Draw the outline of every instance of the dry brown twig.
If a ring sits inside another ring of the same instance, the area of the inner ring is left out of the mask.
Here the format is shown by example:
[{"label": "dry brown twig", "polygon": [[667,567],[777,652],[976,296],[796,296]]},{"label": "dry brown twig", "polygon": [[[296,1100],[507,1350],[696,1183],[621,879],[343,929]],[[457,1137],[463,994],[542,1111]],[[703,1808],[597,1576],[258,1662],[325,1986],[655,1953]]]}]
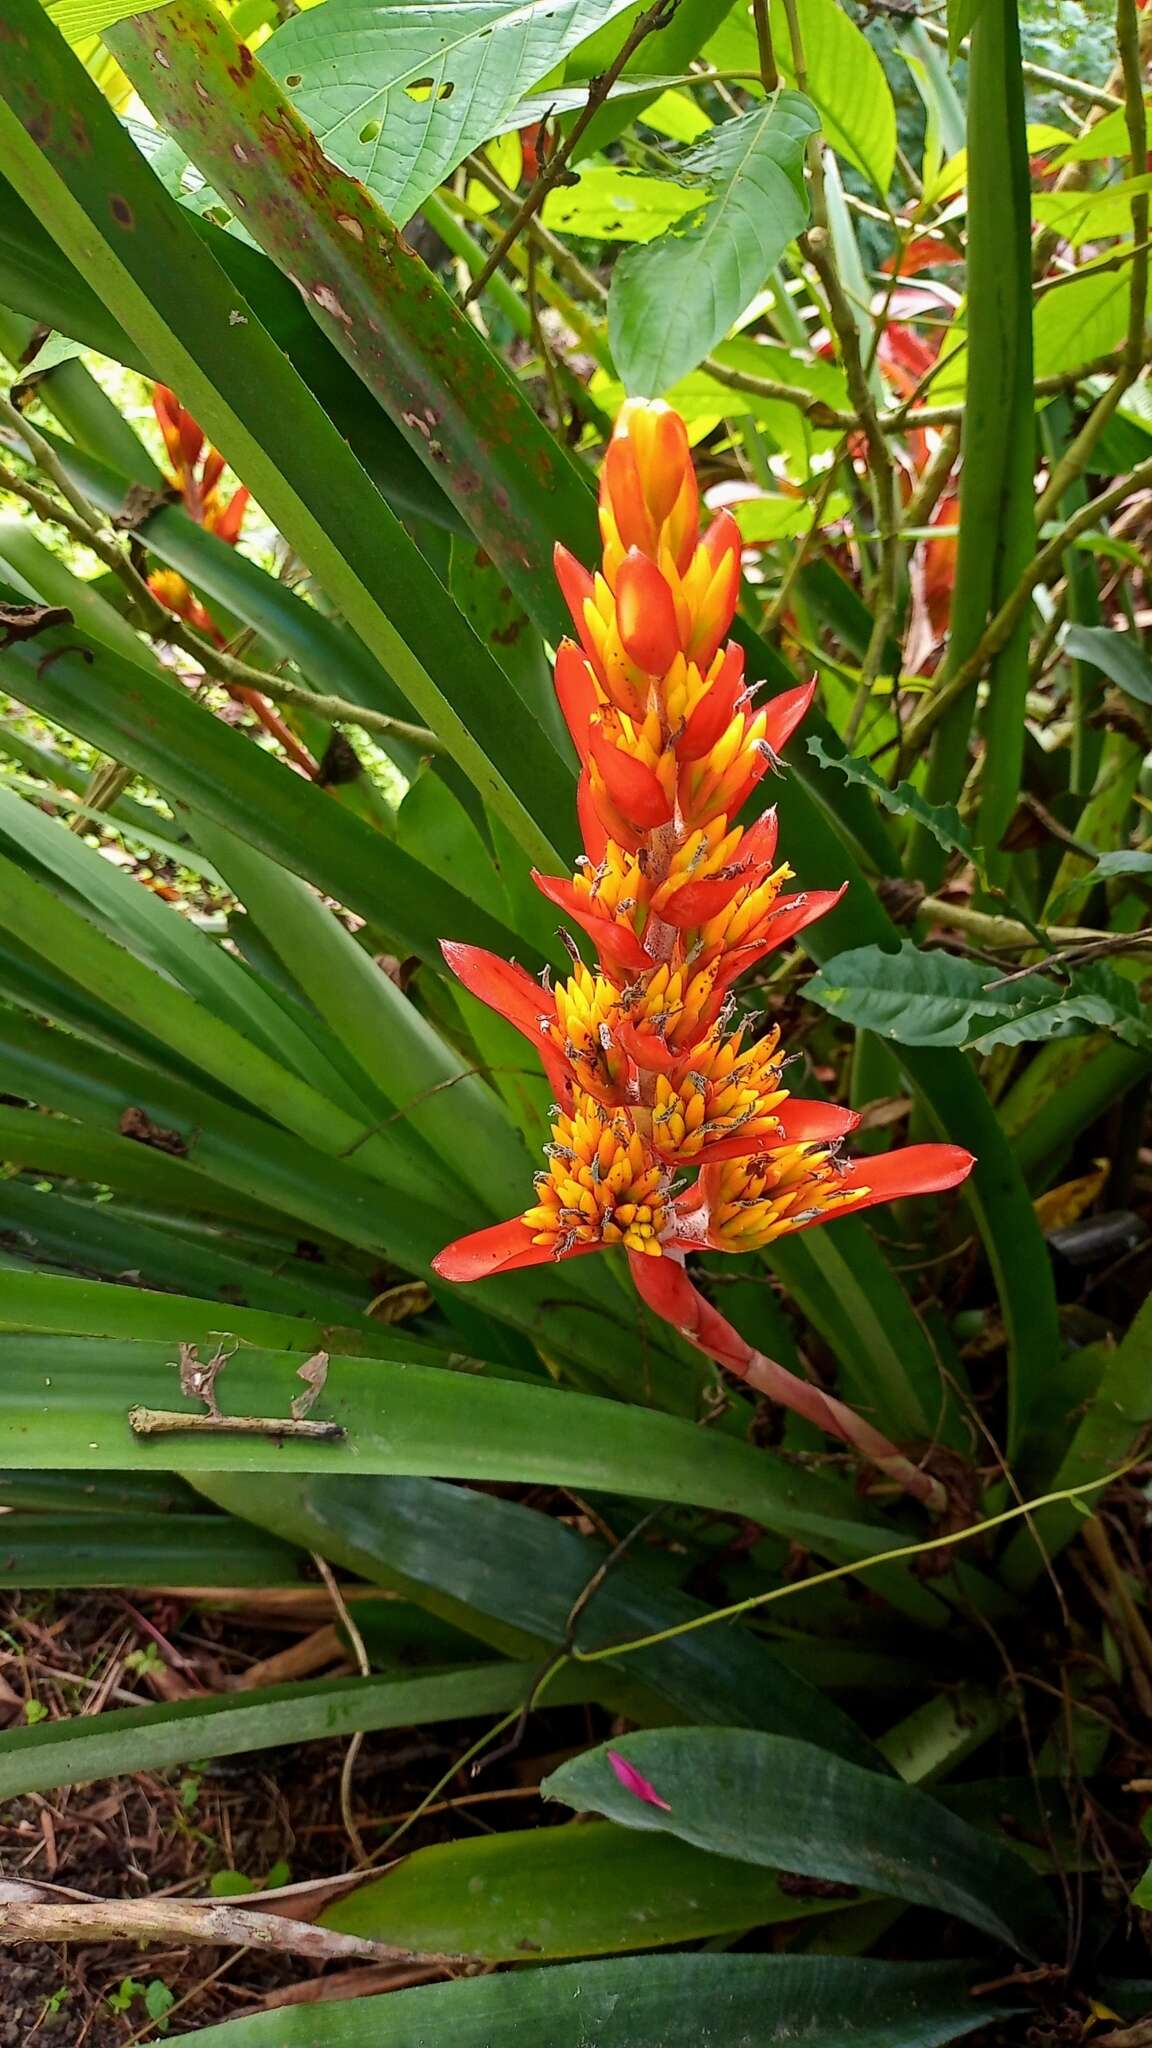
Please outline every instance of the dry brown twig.
[{"label": "dry brown twig", "polygon": [[289,1954],[320,1962],[361,1958],[375,1963],[434,1964],[462,1960],[416,1952],[218,1900],[204,1901],[158,1898],[136,1900],[96,1898],[81,1894],[63,1902],[34,1885],[0,1882],[0,1946],[47,1942],[172,1941],[212,1946],[246,1947]]}]

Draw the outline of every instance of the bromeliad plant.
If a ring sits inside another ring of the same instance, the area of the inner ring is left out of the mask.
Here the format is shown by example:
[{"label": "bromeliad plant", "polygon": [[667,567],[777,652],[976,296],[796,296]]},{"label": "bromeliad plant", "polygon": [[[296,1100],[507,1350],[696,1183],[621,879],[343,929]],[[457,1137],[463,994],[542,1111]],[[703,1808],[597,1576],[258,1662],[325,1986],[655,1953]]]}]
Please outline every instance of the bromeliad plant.
[{"label": "bromeliad plant", "polygon": [[737,819],[803,718],[816,684],[789,690],[757,710],[739,645],[725,640],[738,600],[741,553],[739,528],[722,510],[701,535],[697,484],[684,422],[666,403],[634,400],[623,407],[602,468],[599,502],[604,559],[595,578],[563,546],[556,549],[556,569],[579,639],[557,649],[556,692],[582,765],[577,800],[584,850],[572,879],[532,874],[542,893],[581,926],[598,955],[591,969],[568,936],[574,972],[556,987],[478,947],[445,942],[444,955],[462,982],[537,1044],[556,1099],[547,1169],[536,1176],[537,1201],[520,1216],[453,1242],[433,1262],[440,1276],[462,1282],[623,1245],[641,1297],[696,1347],[743,1381],[847,1441],[926,1503],[943,1506],[944,1489],[859,1416],[752,1347],[693,1285],[684,1268],[689,1251],[752,1252],[844,1213],[910,1195],[936,1194],[962,1183],[974,1160],[958,1145],[918,1144],[870,1161],[847,1162],[838,1148],[860,1118],[827,1102],[794,1098],[783,1083],[789,1059],[776,1026],[757,1037],[757,1018],[737,1011],[735,980],[837,904],[844,892],[786,893],[794,871],[777,857],[777,815],[770,807],[746,829]]}]

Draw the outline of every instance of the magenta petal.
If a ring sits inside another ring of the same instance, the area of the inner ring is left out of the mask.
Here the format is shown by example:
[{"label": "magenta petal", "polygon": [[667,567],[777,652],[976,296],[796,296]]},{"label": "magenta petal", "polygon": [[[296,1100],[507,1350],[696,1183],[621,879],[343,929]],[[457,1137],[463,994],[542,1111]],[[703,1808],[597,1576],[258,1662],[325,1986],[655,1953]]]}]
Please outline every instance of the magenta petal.
[{"label": "magenta petal", "polygon": [[608,1750],[607,1756],[614,1774],[623,1788],[641,1801],[664,1811],[672,1811],[669,1803],[658,1795],[649,1780],[645,1777],[616,1750]]}]

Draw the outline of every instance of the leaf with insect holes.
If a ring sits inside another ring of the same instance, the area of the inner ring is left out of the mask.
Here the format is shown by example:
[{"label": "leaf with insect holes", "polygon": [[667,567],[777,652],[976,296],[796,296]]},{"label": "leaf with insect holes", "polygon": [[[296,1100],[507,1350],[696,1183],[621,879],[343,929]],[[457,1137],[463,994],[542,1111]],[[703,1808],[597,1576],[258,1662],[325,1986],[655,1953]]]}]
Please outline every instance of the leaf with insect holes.
[{"label": "leaf with insect holes", "polygon": [[953,805],[931,806],[909,782],[901,782],[894,790],[886,784],[867,761],[850,755],[845,751],[835,752],[819,737],[810,737],[806,742],[808,752],[823,768],[840,772],[847,781],[864,787],[885,810],[895,815],[911,815],[948,853],[958,853],[968,860],[975,858],[971,836]]},{"label": "leaf with insect holes", "polygon": [[342,0],[337,4],[296,13],[262,46],[261,60],[286,89],[330,158],[363,181],[401,225],[473,148],[513,121],[518,102],[587,37],[624,10],[630,0],[439,0],[437,4],[379,4],[379,0]]},{"label": "leaf with insect holes", "polygon": [[803,173],[805,145],[820,124],[816,108],[800,93],[783,91],[757,109],[717,126],[708,137],[677,155],[677,174],[699,193],[699,205],[654,240],[629,251],[616,263],[609,295],[609,338],[615,365],[629,391],[650,396],[660,395],[693,369],[726,334],[757,293],[790,241],[806,226],[809,211]]},{"label": "leaf with insect holes", "polygon": [[807,993],[824,1008],[858,1028],[908,1046],[965,1046],[979,1051],[1069,1035],[1082,1029],[1107,1030],[1131,1046],[1152,1052],[1152,1033],[1135,988],[1103,963],[1080,968],[1063,981],[1033,971],[1021,978],[1005,978],[993,967],[940,951],[923,951],[908,940],[894,953],[870,945],[829,959],[807,985]]}]

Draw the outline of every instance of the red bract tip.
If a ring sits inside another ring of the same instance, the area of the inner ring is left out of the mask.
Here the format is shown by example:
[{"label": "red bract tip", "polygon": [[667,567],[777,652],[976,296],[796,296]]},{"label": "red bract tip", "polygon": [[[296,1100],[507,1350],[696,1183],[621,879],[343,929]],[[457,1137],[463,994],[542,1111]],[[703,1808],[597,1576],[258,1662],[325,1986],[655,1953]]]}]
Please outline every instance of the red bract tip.
[{"label": "red bract tip", "polygon": [[230,501],[207,523],[219,538],[233,546],[238,540],[250,495],[247,487],[239,486]]},{"label": "red bract tip", "polygon": [[619,814],[641,832],[652,830],[665,823],[672,815],[672,800],[651,768],[612,743],[599,725],[591,728],[589,747],[592,762],[602,778],[610,801]]},{"label": "red bract tip", "polygon": [[497,1274],[548,1261],[553,1256],[549,1246],[534,1245],[532,1231],[517,1217],[470,1234],[449,1244],[432,1260],[432,1269],[441,1278],[460,1284],[493,1277]]},{"label": "red bract tip", "polygon": [[618,634],[628,658],[648,675],[662,675],[669,669],[680,650],[680,637],[672,592],[656,564],[634,550],[625,559],[618,570],[615,596]]},{"label": "red bract tip", "polygon": [[591,652],[584,614],[585,603],[594,597],[594,580],[588,570],[561,544],[556,543],[553,555],[554,569],[578,635],[586,652]]},{"label": "red bract tip", "polygon": [[557,697],[563,717],[582,763],[587,763],[590,721],[597,705],[595,686],[582,652],[573,642],[565,640],[557,651],[554,680]]},{"label": "red bract tip", "polygon": [[768,702],[764,707],[766,719],[765,743],[775,753],[781,752],[803,720],[811,705],[817,686],[817,677],[813,676],[806,684],[782,693]]}]

